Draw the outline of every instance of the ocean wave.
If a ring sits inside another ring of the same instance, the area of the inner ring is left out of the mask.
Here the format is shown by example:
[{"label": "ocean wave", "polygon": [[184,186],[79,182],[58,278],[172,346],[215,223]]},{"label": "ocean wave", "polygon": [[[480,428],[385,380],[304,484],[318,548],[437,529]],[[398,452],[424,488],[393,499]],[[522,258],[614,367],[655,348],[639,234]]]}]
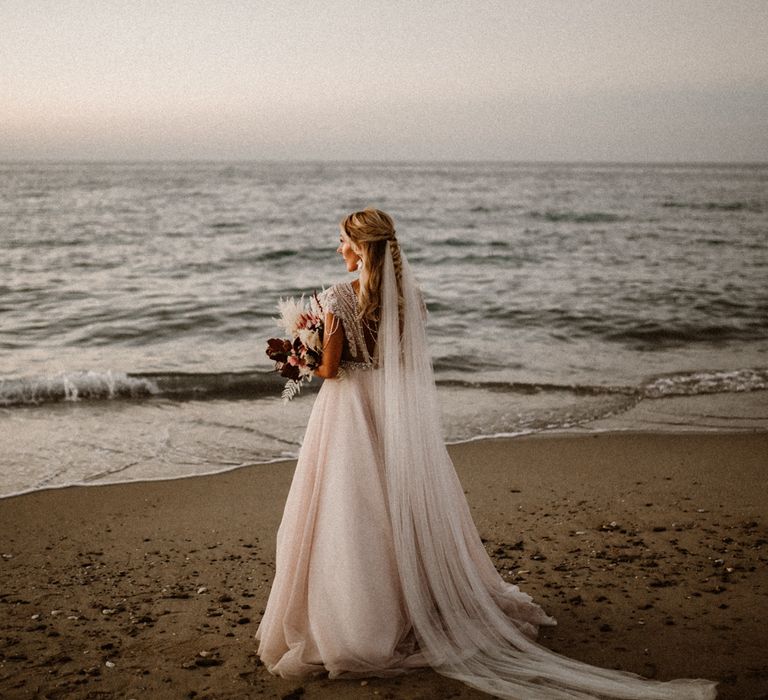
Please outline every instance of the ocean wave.
[{"label": "ocean wave", "polygon": [[464,238],[452,237],[447,239],[431,241],[432,245],[438,246],[461,247],[469,247],[479,245],[476,240],[469,238]]},{"label": "ocean wave", "polygon": [[430,256],[429,261],[430,266],[434,268],[438,268],[444,265],[451,265],[473,263],[485,266],[503,267],[507,266],[510,262],[517,260],[515,256],[494,250],[489,250],[485,252],[471,252],[457,251],[452,255],[438,255],[434,253]]},{"label": "ocean wave", "polygon": [[664,375],[659,375],[648,380],[642,388],[643,395],[647,398],[659,398],[675,396],[686,396],[719,393],[735,393],[768,389],[768,368],[744,368],[746,369],[681,372]]},{"label": "ocean wave", "polygon": [[444,379],[437,379],[437,386],[476,389],[481,389],[486,391],[511,392],[530,395],[551,392],[568,393],[581,396],[591,396],[615,394],[630,396],[642,395],[642,387],[615,385],[566,384],[547,382],[499,382],[488,381],[474,382],[470,380]]},{"label": "ocean wave", "polygon": [[[562,306],[544,307],[504,306],[489,302],[482,310],[483,320],[490,320],[517,333],[525,329],[537,329],[558,342],[582,338],[620,344],[633,350],[660,351],[677,347],[692,347],[698,344],[717,344],[727,341],[764,340],[768,334],[768,320],[759,304],[750,299],[741,300],[734,296],[704,297],[697,298],[686,290],[668,290],[663,294],[642,291],[635,293],[628,289],[612,295],[612,307],[606,311],[595,308],[575,309]],[[644,318],[639,314],[633,314],[633,309],[645,304],[645,314],[657,310],[658,318]],[[687,317],[682,317],[681,309],[685,310]],[[446,313],[456,310],[447,308]]]},{"label": "ocean wave", "polygon": [[[279,396],[286,381],[274,373],[260,372],[186,373],[175,372],[130,373],[107,371],[80,371],[24,378],[0,380],[0,406],[8,407],[37,405],[63,401],[67,402],[128,399],[145,399],[153,397],[162,397],[180,401],[198,399],[210,399],[225,398],[234,399]],[[312,385],[304,390],[312,391]]]},{"label": "ocean wave", "polygon": [[217,221],[209,225],[209,228],[216,230],[237,229],[243,229],[247,228],[247,224],[243,222],[231,221]]},{"label": "ocean wave", "polygon": [[726,201],[691,202],[674,200],[666,200],[661,203],[661,207],[670,208],[682,208],[698,210],[721,211],[748,211],[754,213],[762,213],[764,209],[763,205],[757,201],[746,201],[742,200]]},{"label": "ocean wave", "polygon": [[[145,373],[130,375],[152,381],[157,385],[162,395],[178,400],[217,398],[235,398],[242,399],[272,397],[280,397],[286,380],[273,371],[245,371],[243,372],[196,373],[175,372],[171,373]],[[317,381],[302,388],[302,393],[316,391],[322,383]]]},{"label": "ocean wave", "polygon": [[498,248],[506,248],[511,247],[511,242],[504,240],[478,240],[472,237],[461,238],[457,237],[452,237],[440,240],[435,240],[430,242],[430,246],[444,246],[450,248],[456,247],[457,248],[476,247],[481,249],[485,247]]},{"label": "ocean wave", "polygon": [[528,213],[530,217],[536,219],[541,219],[552,222],[594,223],[604,223],[623,221],[626,217],[613,213],[597,211],[583,212],[550,210],[542,211],[533,210]]},{"label": "ocean wave", "polygon": [[277,250],[269,251],[253,256],[250,262],[258,262],[271,261],[294,257],[300,254],[300,251],[293,249],[281,249]]},{"label": "ocean wave", "polygon": [[636,385],[570,384],[546,382],[474,382],[466,380],[445,379],[436,381],[439,386],[480,389],[488,391],[514,392],[524,394],[536,394],[550,392],[566,393],[581,396],[619,395],[634,396],[640,399],[653,399],[680,396],[703,395],[717,393],[737,393],[753,391],[768,390],[768,368],[744,368],[732,370],[702,370],[655,375]]},{"label": "ocean wave", "polygon": [[[163,372],[139,373],[81,371],[34,377],[0,380],[0,407],[34,406],[47,403],[110,400],[143,400],[151,398],[164,398],[177,401],[224,399],[231,400],[246,399],[279,398],[285,380],[272,371],[201,373]],[[718,393],[735,393],[768,389],[768,368],[746,368],[731,370],[704,370],[655,375],[637,385],[622,385],[539,382],[477,381],[439,377],[439,372],[456,369],[452,361],[436,364],[438,387],[520,394],[525,395],[563,393],[579,396],[619,396],[632,397],[636,400]],[[303,389],[304,394],[317,391],[323,382],[317,380]]]},{"label": "ocean wave", "polygon": [[677,325],[664,325],[650,320],[621,330],[606,330],[604,336],[607,340],[625,343],[643,349],[656,349],[701,342],[760,339],[765,336],[766,324],[753,319],[741,323],[718,324],[714,323],[681,323]]},{"label": "ocean wave", "polygon": [[72,372],[36,377],[0,380],[0,406],[35,405],[60,401],[77,401],[87,399],[121,399],[146,397],[160,393],[158,387],[148,380],[129,376],[125,373],[106,371],[108,372],[83,371],[85,372]]},{"label": "ocean wave", "polygon": [[247,267],[264,263],[279,264],[284,261],[294,264],[294,260],[305,262],[316,260],[323,260],[329,256],[329,246],[318,247],[314,246],[305,246],[300,248],[281,248],[269,250],[258,250],[247,253],[238,252],[223,258],[221,262],[228,267],[236,266]]}]

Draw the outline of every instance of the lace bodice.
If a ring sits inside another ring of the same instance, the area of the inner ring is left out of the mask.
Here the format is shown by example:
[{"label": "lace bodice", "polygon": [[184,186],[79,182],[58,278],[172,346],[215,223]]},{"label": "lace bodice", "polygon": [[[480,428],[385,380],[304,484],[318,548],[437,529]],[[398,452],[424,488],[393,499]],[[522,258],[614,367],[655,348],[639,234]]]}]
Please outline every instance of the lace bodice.
[{"label": "lace bodice", "polygon": [[368,328],[367,333],[363,324],[357,317],[357,296],[351,282],[341,282],[334,285],[319,295],[320,301],[324,311],[332,313],[342,324],[345,336],[345,345],[342,355],[340,366],[350,369],[367,369],[375,366],[375,351],[372,355],[366,342],[366,335],[375,342],[375,328]]}]

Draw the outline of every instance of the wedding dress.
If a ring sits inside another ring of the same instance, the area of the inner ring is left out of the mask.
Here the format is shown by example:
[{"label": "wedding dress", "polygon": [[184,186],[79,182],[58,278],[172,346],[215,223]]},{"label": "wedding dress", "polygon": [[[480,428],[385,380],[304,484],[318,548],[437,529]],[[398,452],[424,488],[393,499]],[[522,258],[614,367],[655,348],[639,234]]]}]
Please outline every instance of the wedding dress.
[{"label": "wedding dress", "polygon": [[271,673],[295,678],[328,673],[330,678],[395,675],[424,665],[496,697],[535,700],[601,698],[710,700],[716,697],[715,683],[704,679],[650,680],[629,672],[599,668],[558,654],[534,642],[540,626],[556,624],[529,595],[500,578],[485,550],[472,519],[467,501],[442,437],[436,391],[425,331],[425,307],[407,262],[402,255],[401,304],[391,251],[387,244],[381,293],[381,315],[375,344],[355,317],[356,295],[351,283],[334,284],[319,299],[342,325],[345,337],[341,378],[324,381],[313,406],[277,537],[276,575],[257,635],[259,655]]}]

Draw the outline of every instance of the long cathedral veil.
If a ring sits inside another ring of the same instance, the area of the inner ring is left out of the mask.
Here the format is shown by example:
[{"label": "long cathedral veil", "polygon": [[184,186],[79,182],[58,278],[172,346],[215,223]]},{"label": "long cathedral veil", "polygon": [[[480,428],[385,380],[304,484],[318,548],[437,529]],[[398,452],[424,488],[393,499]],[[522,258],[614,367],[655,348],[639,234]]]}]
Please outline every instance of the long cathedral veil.
[{"label": "long cathedral veil", "polygon": [[397,561],[406,608],[425,658],[436,671],[498,697],[537,700],[612,698],[681,700],[686,699],[708,700],[716,697],[715,682],[702,679],[681,679],[664,682],[647,679],[633,673],[597,667],[565,657],[534,642],[506,611],[488,580],[488,567],[492,567],[473,522],[464,493],[444,444],[431,359],[427,343],[422,299],[405,256],[401,254],[402,320],[398,306],[398,290],[391,248],[387,243],[381,291],[381,314],[378,336],[377,409],[383,436],[387,494]]}]

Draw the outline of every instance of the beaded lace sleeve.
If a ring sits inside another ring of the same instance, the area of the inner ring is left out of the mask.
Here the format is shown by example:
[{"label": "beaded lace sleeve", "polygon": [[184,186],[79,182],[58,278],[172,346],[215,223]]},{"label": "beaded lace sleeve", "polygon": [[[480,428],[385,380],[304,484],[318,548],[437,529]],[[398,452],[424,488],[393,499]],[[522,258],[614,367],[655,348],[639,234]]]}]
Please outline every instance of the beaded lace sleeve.
[{"label": "beaded lace sleeve", "polygon": [[345,333],[345,338],[352,360],[346,363],[370,365],[372,361],[367,348],[362,327],[357,317],[357,297],[351,283],[341,282],[331,287],[320,295],[320,301],[326,313],[331,312],[336,319],[340,319]]}]

